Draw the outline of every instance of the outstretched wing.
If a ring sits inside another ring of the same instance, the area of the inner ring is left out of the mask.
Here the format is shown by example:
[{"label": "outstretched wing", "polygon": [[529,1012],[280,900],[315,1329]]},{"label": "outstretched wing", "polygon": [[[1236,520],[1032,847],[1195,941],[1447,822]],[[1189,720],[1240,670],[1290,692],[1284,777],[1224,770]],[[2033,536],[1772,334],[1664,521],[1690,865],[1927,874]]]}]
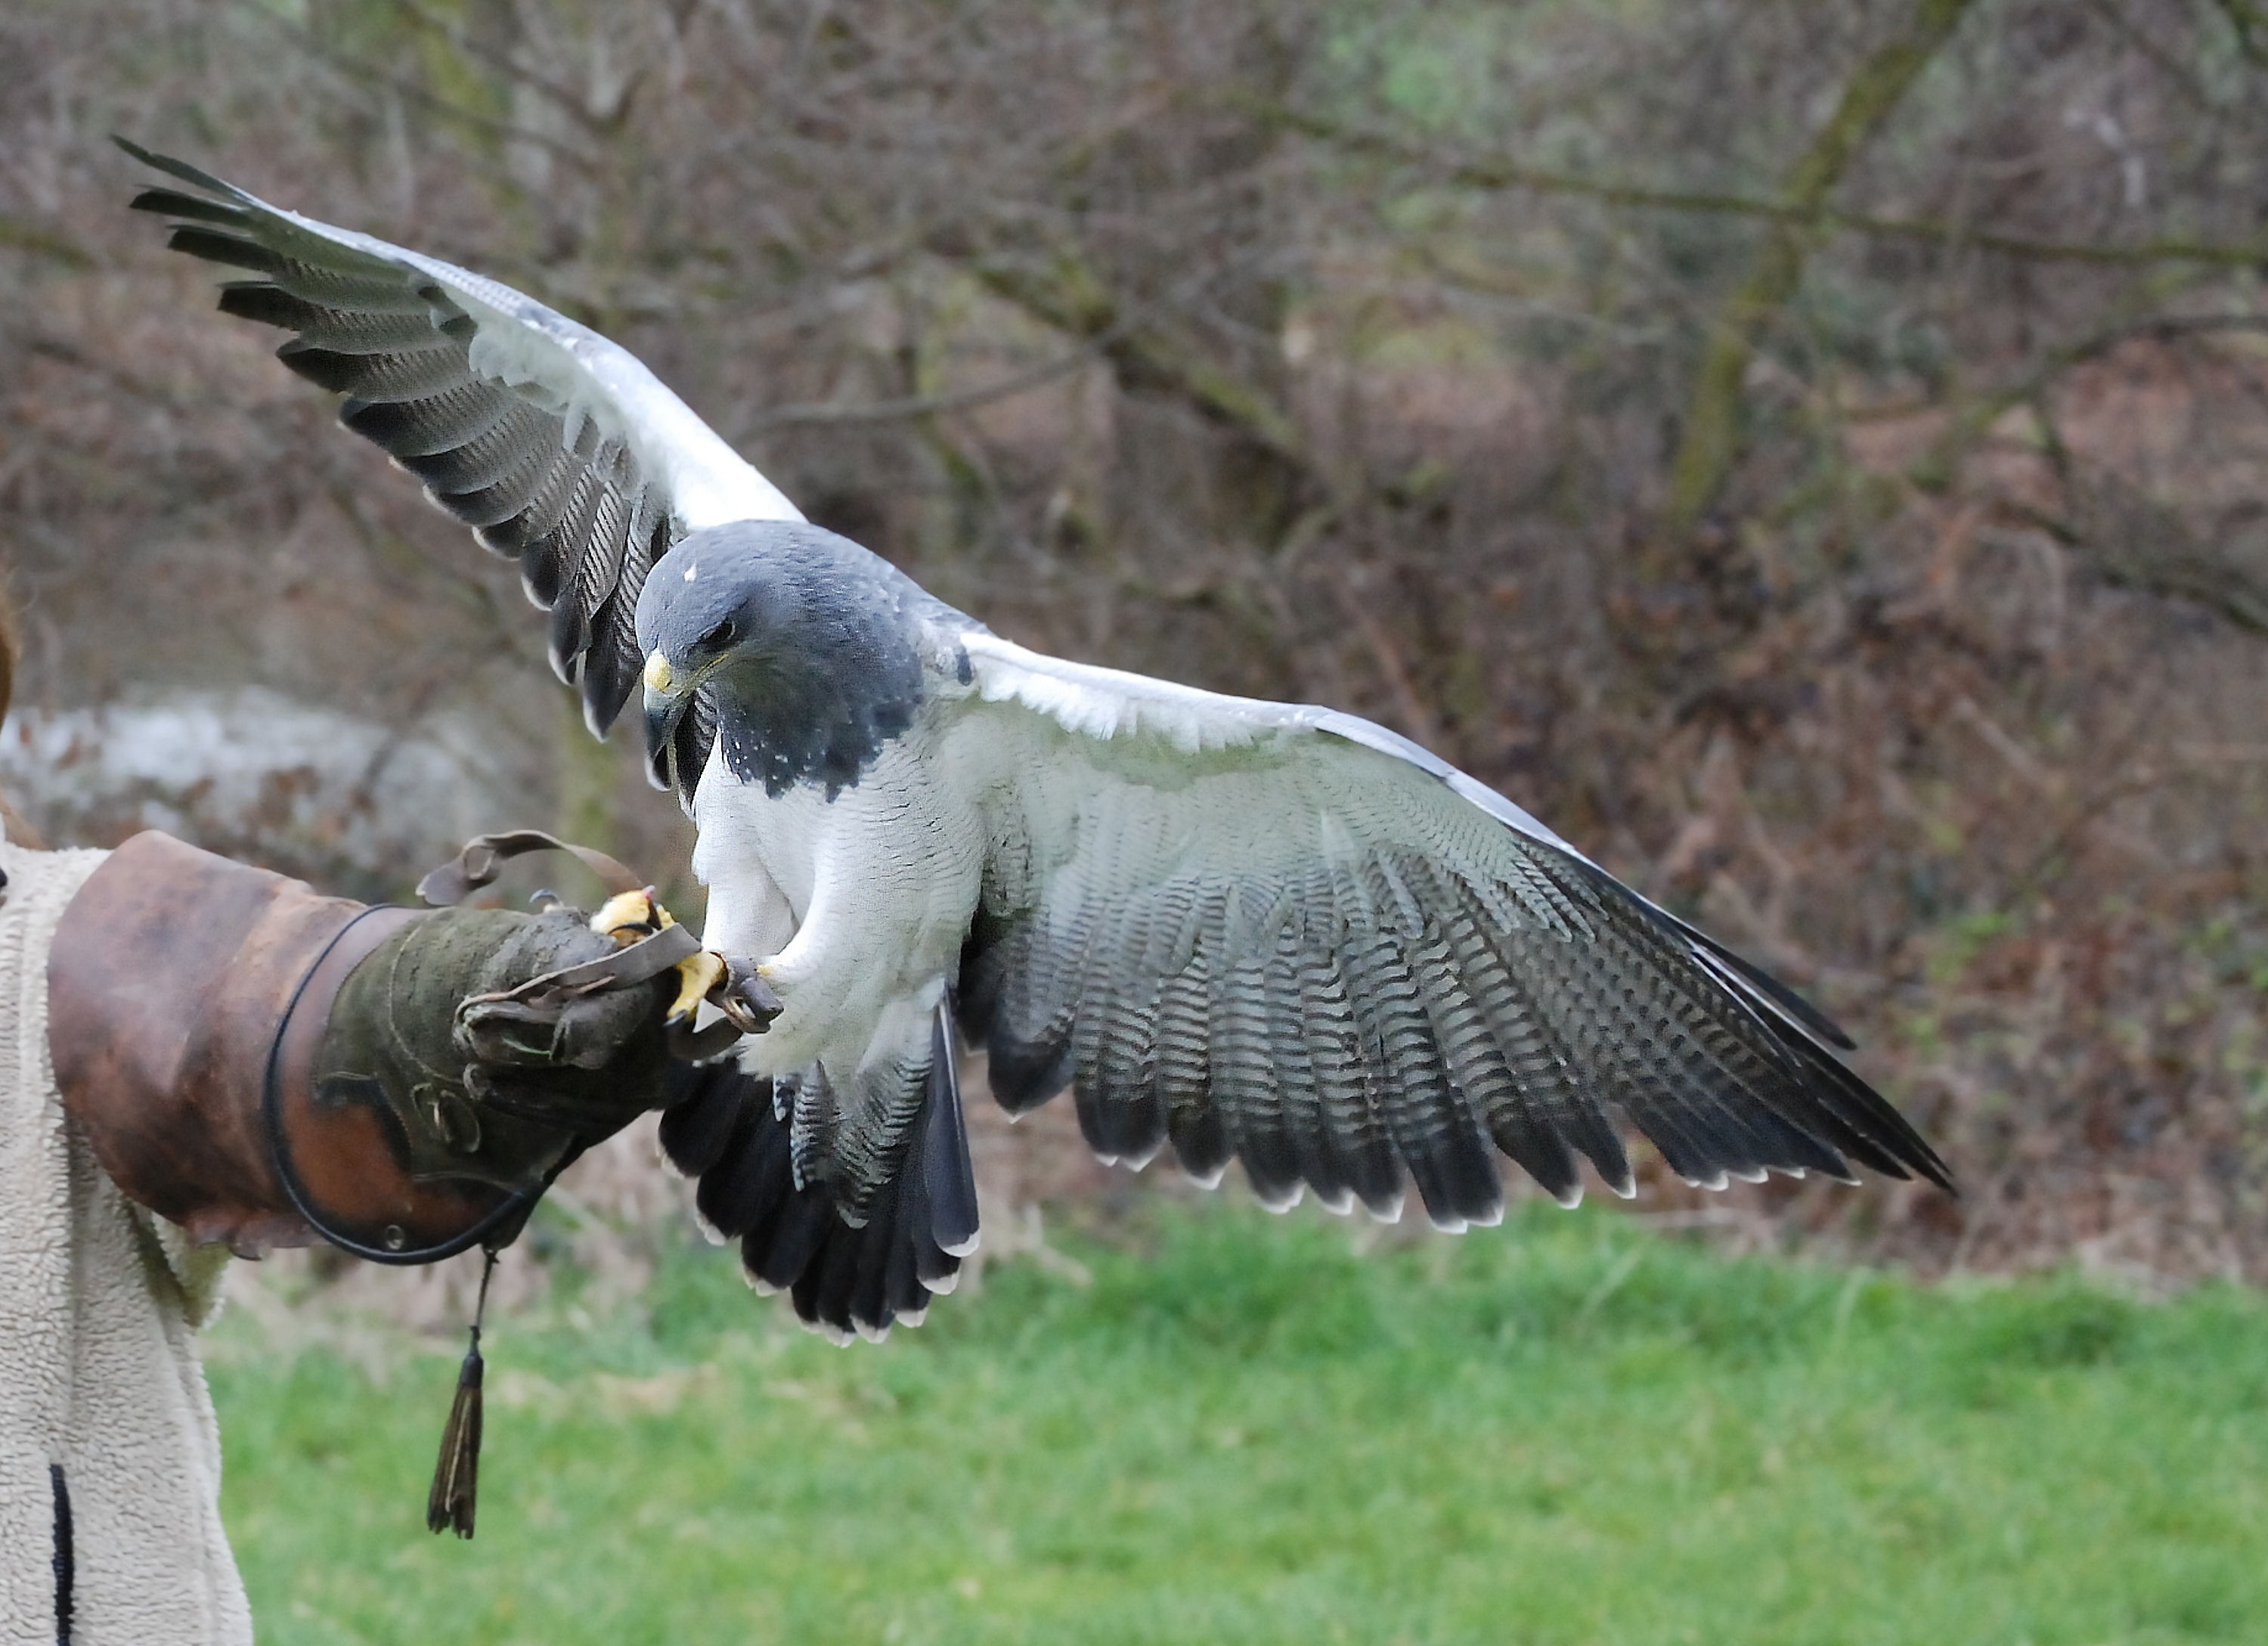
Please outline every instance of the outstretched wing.
[{"label": "outstretched wing", "polygon": [[[529,599],[551,614],[550,660],[563,681],[580,683],[587,722],[602,735],[636,685],[641,661],[633,629],[637,601],[652,562],[688,532],[741,519],[800,519],[792,505],[624,349],[507,286],[433,258],[271,206],[224,181],[120,139],[127,152],[198,191],[151,188],[131,204],[175,219],[171,247],[260,277],[224,285],[220,308],[296,334],[277,353],[293,371],[346,397],[340,419],[424,482],[428,498],[472,528],[486,548],[519,562]],[[681,767],[696,779],[709,750],[684,749]],[[688,715],[688,737],[714,718]]]},{"label": "outstretched wing", "polygon": [[1203,1179],[1238,1158],[1263,1200],[1285,1205],[1307,1186],[1329,1203],[1395,1214],[1408,1175],[1439,1225],[1494,1222],[1502,1209],[1498,1148],[1565,1202],[1580,1195],[1579,1151],[1619,1193],[1632,1187],[1616,1118],[1632,1122],[1685,1179],[1715,1185],[1776,1170],[1850,1176],[1850,1163],[1950,1185],[1946,1166],[1906,1122],[1833,1055],[1841,1031],[1786,989],[1617,882],[1511,802],[1385,728],[1337,712],[1231,698],[1042,656],[978,632],[967,637],[977,696],[967,712],[1004,718],[1013,785],[998,802],[984,901],[961,978],[963,1021],[989,1050],[994,1093],[1016,1111],[1072,1087],[1086,1137],[1103,1156],[1142,1162],[1169,1141],[1184,1168]]}]

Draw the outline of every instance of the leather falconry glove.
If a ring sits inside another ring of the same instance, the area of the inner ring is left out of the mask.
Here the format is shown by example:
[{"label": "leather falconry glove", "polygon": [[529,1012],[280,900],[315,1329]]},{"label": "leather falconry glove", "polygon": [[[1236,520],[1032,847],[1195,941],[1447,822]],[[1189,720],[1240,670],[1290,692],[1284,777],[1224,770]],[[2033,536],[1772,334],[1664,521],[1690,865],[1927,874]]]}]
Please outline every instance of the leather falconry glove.
[{"label": "leather falconry glove", "polygon": [[[698,948],[611,860],[584,853],[619,891],[599,926],[571,911],[402,910],[319,896],[303,882],[223,859],[151,831],[129,840],[86,882],[63,919],[49,959],[50,1047],[67,1108],[122,1192],[202,1239],[248,1252],[322,1237],[379,1262],[423,1262],[511,1239],[553,1177],[581,1151],[666,1100],[663,1077],[673,1050],[713,1051],[664,1022],[690,1011],[681,973]],[[482,842],[427,882],[446,902],[493,876],[495,858],[556,842],[523,834],[466,872]]]}]

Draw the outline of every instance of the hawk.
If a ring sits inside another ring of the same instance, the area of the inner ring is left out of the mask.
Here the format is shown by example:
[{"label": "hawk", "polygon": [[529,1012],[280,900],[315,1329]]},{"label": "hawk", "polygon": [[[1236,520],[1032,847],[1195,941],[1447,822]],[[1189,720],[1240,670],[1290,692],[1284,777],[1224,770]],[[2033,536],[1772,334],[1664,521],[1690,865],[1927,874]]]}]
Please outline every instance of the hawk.
[{"label": "hawk", "polygon": [[813,524],[625,350],[513,290],[429,256],[276,208],[180,161],[124,146],[175,181],[132,202],[173,219],[173,247],[249,274],[223,286],[221,309],[291,332],[279,358],[343,400],[340,421],[384,448],[489,550],[518,560],[530,600],[550,614],[550,660],[601,736],[637,693],[656,784],[674,790],[698,827],[693,867],[711,889],[706,948],[754,963],[781,1009],[733,1058],[690,1070],[662,1133],[709,1222],[739,1242],[752,1279],[792,1292],[805,1319],[843,1336],[919,1318],[978,1235],[955,1058],[982,1045],[995,1098],[1020,1112],[1070,1089],[1086,1139],[1104,1159],[1140,1166],[1169,1146],[1182,1170],[1209,1184],[1234,1159],[1261,1199],[1398,1215],[1410,1188],[1434,1224],[1452,1230],[1500,1219],[1503,1155],[1568,1205],[1582,1193],[1581,1160],[1616,1194],[1633,1192],[1624,1120],[1691,1184],[1867,1169],[1952,1186],[1937,1153],[1837,1056],[1850,1039],[1792,990],[1626,886],[1517,805],[1389,729],[1338,711],[1234,698],[1027,651],[937,599],[874,553]]}]

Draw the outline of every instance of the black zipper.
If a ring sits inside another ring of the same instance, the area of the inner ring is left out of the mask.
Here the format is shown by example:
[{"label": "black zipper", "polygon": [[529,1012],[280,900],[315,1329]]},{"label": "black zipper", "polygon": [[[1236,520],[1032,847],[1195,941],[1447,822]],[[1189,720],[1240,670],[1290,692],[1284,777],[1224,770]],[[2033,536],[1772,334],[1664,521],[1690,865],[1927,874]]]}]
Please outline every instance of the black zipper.
[{"label": "black zipper", "polygon": [[71,1646],[75,1573],[72,1511],[63,1465],[51,1463],[49,1470],[53,1502],[54,1522],[54,1547],[53,1561],[57,1646]]}]

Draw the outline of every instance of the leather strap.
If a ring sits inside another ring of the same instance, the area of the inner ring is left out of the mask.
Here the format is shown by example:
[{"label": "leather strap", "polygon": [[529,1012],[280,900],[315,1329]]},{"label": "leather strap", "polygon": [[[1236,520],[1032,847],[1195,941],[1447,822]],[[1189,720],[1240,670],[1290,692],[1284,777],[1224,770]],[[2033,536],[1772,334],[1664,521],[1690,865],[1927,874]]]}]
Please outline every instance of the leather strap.
[{"label": "leather strap", "polygon": [[701,950],[699,942],[683,925],[665,926],[607,956],[534,977],[510,990],[471,997],[467,1004],[510,1001],[544,1004],[569,1000],[606,989],[630,986],[647,981]]},{"label": "leather strap", "polygon": [[595,849],[562,841],[544,831],[524,829],[482,835],[468,842],[456,858],[430,872],[417,885],[419,897],[435,906],[453,906],[497,877],[504,862],[518,856],[552,849],[573,855],[595,875],[612,896],[641,890],[645,883],[618,860]]}]

